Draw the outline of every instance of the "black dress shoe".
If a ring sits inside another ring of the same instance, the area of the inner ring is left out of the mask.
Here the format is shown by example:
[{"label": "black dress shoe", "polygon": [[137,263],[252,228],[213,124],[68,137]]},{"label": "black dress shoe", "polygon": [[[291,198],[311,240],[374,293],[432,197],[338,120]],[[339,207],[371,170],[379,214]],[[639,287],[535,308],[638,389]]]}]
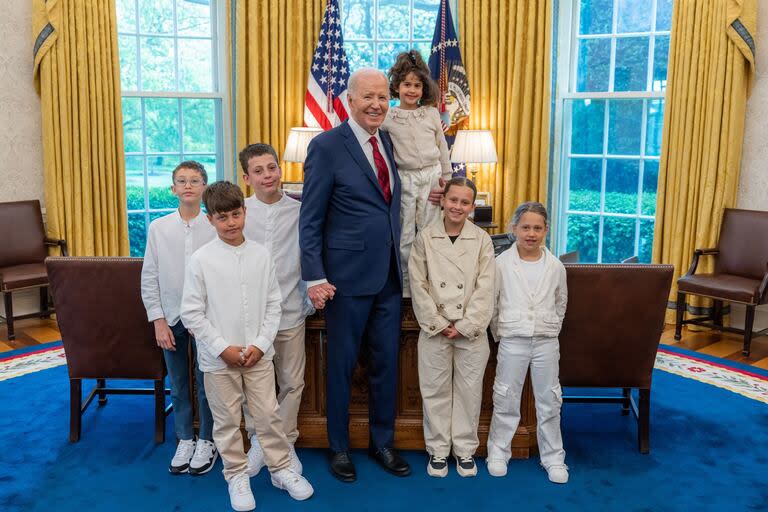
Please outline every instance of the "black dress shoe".
[{"label": "black dress shoe", "polygon": [[343,482],[354,482],[356,479],[356,472],[355,467],[350,457],[349,452],[331,452],[330,457],[330,470],[334,477]]},{"label": "black dress shoe", "polygon": [[391,448],[385,447],[377,449],[369,447],[369,457],[373,458],[380,466],[388,472],[394,475],[403,477],[409,475],[411,471],[408,463],[398,454]]}]

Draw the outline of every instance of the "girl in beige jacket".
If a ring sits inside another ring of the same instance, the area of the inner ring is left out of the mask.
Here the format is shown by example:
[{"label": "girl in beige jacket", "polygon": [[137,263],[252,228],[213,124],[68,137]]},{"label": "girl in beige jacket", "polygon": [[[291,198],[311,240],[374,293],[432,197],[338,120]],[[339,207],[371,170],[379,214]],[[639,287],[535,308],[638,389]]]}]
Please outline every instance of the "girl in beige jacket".
[{"label": "girl in beige jacket", "polygon": [[448,456],[453,452],[460,476],[475,476],[477,471],[473,456],[479,444],[477,431],[482,395],[483,376],[489,355],[489,346],[486,330],[492,316],[495,267],[492,243],[488,234],[466,219],[473,209],[476,192],[475,184],[465,178],[453,178],[446,184],[442,201],[444,212],[442,218],[421,231],[414,242],[409,261],[411,272],[410,286],[414,312],[421,328],[418,344],[419,383],[423,402],[425,444],[429,455],[427,471],[430,476],[443,477],[447,475]]}]

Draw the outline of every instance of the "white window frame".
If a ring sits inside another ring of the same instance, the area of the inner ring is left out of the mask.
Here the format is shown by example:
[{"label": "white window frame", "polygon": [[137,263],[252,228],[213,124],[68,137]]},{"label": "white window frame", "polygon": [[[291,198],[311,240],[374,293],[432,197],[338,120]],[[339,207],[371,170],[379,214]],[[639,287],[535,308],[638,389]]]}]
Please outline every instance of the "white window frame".
[{"label": "white window frame", "polygon": [[[558,4],[556,54],[558,59],[555,63],[557,78],[554,90],[556,94],[554,120],[552,189],[550,198],[553,215],[550,236],[555,254],[566,253],[567,241],[567,218],[569,214],[599,217],[598,262],[602,260],[604,219],[611,217],[635,219],[634,255],[638,255],[640,236],[640,220],[655,221],[655,215],[643,215],[641,207],[643,180],[645,161],[652,160],[659,161],[659,156],[646,156],[646,127],[649,100],[665,99],[666,94],[662,91],[626,92],[576,92],[579,39],[611,39],[610,70],[615,70],[616,46],[617,39],[636,37],[649,37],[647,85],[653,82],[653,60],[656,36],[670,36],[670,30],[656,30],[656,2],[653,2],[651,17],[653,24],[649,32],[631,33],[617,33],[618,15],[618,0],[613,1],[612,29],[610,34],[590,35],[579,35],[579,0],[561,0]],[[608,121],[610,117],[610,101],[615,99],[643,100],[643,114],[639,155],[610,155],[610,159],[631,159],[640,161],[639,168],[637,207],[636,214],[604,212],[607,160]],[[579,99],[606,100],[604,119],[603,148],[602,154],[582,155],[570,153],[571,123],[568,102]],[[599,212],[572,211],[568,209],[569,197],[570,157],[602,158],[600,204]],[[615,71],[609,74],[609,91],[613,90]]]}]

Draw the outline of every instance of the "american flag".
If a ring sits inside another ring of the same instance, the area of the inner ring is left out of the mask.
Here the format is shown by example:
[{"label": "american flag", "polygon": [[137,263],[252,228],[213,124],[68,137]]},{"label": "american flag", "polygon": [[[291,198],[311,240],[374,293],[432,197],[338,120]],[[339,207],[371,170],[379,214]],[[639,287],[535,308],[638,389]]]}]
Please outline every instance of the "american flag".
[{"label": "american flag", "polygon": [[319,39],[314,52],[308,82],[305,98],[304,122],[307,127],[318,127],[328,130],[338,125],[348,117],[349,108],[347,100],[347,85],[350,74],[349,67],[344,47],[338,0],[328,0],[320,31]]},{"label": "american flag", "polygon": [[[470,95],[468,79],[463,63],[448,0],[441,0],[436,22],[435,32],[433,36],[431,52],[428,63],[432,77],[438,85],[440,96],[438,106],[449,149],[452,145],[457,131],[468,127],[470,110]],[[455,163],[454,172],[462,172]]]}]

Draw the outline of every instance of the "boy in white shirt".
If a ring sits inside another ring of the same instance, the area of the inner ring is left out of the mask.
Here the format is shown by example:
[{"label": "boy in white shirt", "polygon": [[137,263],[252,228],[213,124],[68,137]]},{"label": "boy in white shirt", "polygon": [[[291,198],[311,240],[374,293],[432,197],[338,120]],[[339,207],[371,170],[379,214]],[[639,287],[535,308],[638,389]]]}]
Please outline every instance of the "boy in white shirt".
[{"label": "boy in white shirt", "polygon": [[300,475],[290,468],[290,444],[285,436],[277,405],[272,345],[279,326],[281,297],[274,264],[267,250],[258,243],[245,239],[243,232],[246,215],[242,190],[230,182],[217,182],[206,189],[203,198],[209,220],[216,230],[218,237],[201,248],[191,257],[185,281],[181,312],[183,321],[196,335],[200,365],[214,421],[213,438],[222,457],[232,508],[238,511],[254,510],[255,502],[250,486],[240,426],[242,405],[245,400],[253,420],[274,487],[287,490],[293,499],[304,500],[313,494],[312,486]]},{"label": "boy in white shirt", "polygon": [[[277,154],[271,145],[259,143],[246,146],[239,155],[244,180],[253,190],[253,195],[246,199],[246,222],[244,232],[246,238],[262,245],[268,250],[275,264],[276,275],[282,296],[280,323],[273,347],[275,351],[274,362],[279,392],[278,397],[279,411],[285,433],[291,445],[291,467],[300,474],[303,470],[293,445],[298,437],[297,418],[304,386],[305,356],[305,317],[315,311],[306,293],[306,283],[301,280],[299,237],[298,229],[300,202],[281,192],[281,172]],[[263,452],[256,435],[251,416],[245,413],[246,426],[251,442],[251,448],[248,453],[250,476],[257,474],[265,464]]]},{"label": "boy in white shirt", "polygon": [[207,172],[199,162],[186,161],[179,164],[172,173],[172,191],[179,199],[179,208],[174,212],[157,219],[150,224],[141,278],[142,297],[149,321],[154,324],[157,343],[163,350],[170,383],[176,436],[179,442],[169,468],[170,473],[199,475],[210,471],[218,456],[212,438],[213,421],[205,392],[202,374],[198,368],[196,374],[199,419],[199,438],[195,441],[193,426],[193,416],[189,385],[190,381],[188,353],[191,343],[192,355],[196,357],[195,344],[180,317],[180,309],[185,269],[193,252],[216,237],[215,231],[200,209],[201,197],[207,183]]}]

